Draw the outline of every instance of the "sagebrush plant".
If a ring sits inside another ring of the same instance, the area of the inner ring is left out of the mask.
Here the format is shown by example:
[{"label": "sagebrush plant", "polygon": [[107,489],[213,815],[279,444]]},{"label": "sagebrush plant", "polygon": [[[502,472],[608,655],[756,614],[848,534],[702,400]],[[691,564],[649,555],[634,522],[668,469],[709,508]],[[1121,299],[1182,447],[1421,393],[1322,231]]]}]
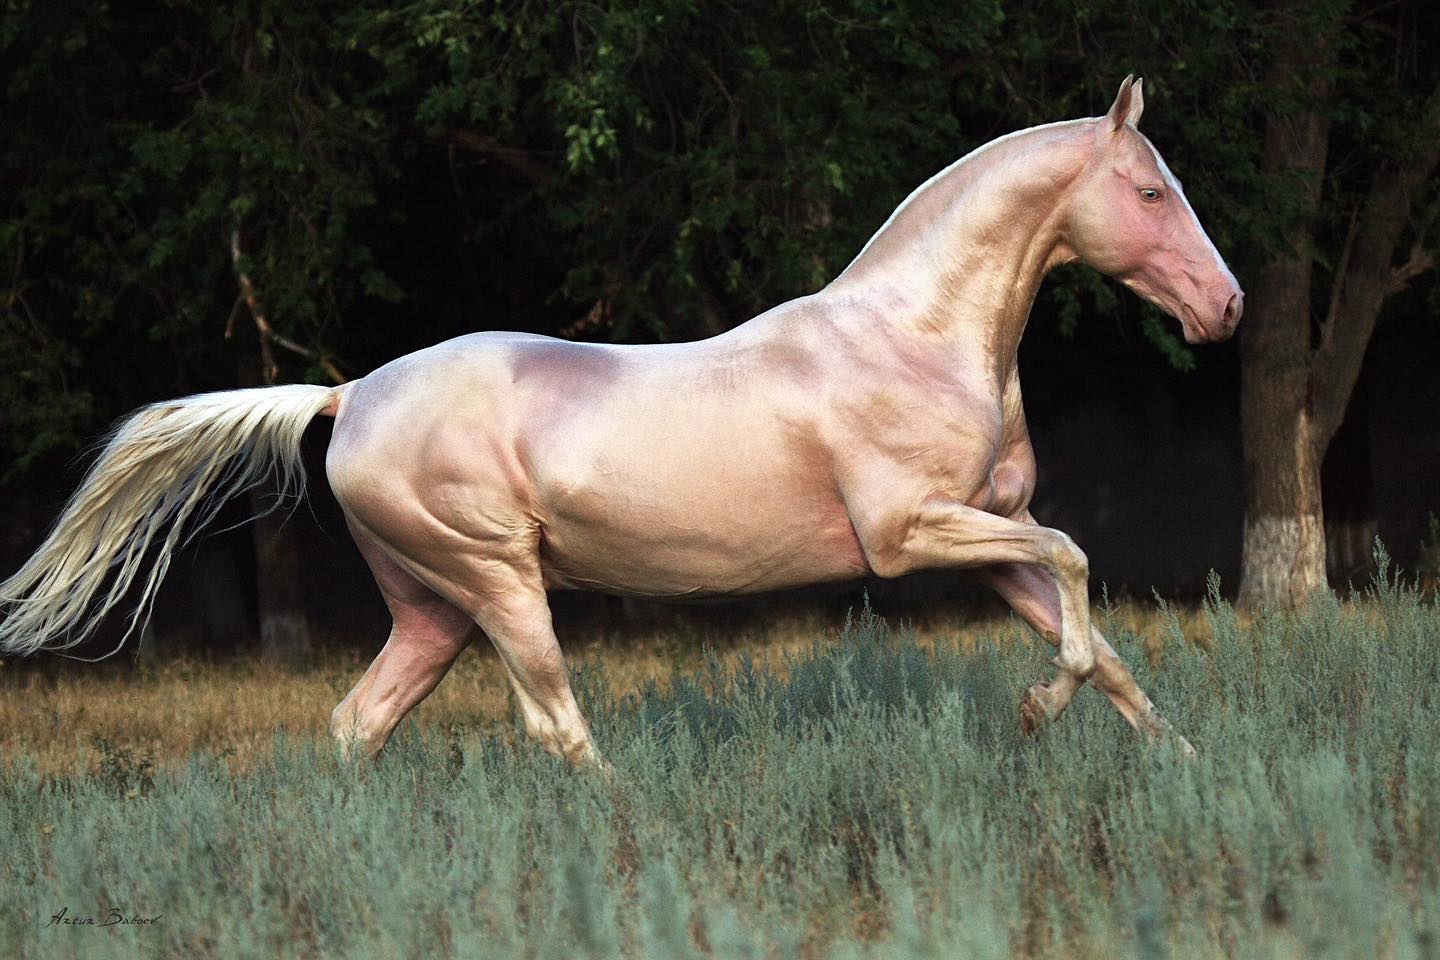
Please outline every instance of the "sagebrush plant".
[{"label": "sagebrush plant", "polygon": [[[9,956],[688,957],[1429,956],[1440,928],[1440,610],[1381,559],[1375,583],[1352,602],[1322,594],[1300,612],[1241,618],[1212,588],[1198,626],[1167,627],[1153,665],[1134,632],[1112,622],[1112,641],[1201,756],[1187,763],[1170,746],[1141,744],[1097,694],[1080,697],[1058,725],[1027,741],[1016,726],[1016,699],[1044,663],[1036,646],[996,631],[970,650],[942,641],[929,650],[866,611],[775,665],[711,655],[699,668],[621,696],[594,661],[578,672],[577,691],[616,776],[574,775],[531,746],[491,727],[407,726],[372,768],[341,767],[323,741],[276,736],[267,759],[238,774],[207,752],[150,773],[146,790],[115,790],[133,771],[41,777],[20,761],[0,776],[0,872],[13,921],[0,927],[0,950]],[[43,926],[62,905],[73,915],[164,914],[154,926],[72,931]]]}]

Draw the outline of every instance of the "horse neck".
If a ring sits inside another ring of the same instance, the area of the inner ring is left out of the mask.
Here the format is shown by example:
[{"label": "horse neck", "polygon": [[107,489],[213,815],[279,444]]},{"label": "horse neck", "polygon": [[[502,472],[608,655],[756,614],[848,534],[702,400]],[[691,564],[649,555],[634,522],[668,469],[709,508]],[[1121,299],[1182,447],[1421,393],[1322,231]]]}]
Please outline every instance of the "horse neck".
[{"label": "horse neck", "polygon": [[993,361],[988,366],[1001,384],[1007,376],[1037,292],[1046,273],[1066,257],[1061,251],[1060,214],[1065,193],[1087,157],[1089,121],[1070,121],[1021,131],[985,146],[947,168],[912,194],[830,287],[837,295],[858,296],[885,307],[860,313],[882,316],[891,336],[922,338],[929,348],[946,345],[972,358],[980,350]]}]

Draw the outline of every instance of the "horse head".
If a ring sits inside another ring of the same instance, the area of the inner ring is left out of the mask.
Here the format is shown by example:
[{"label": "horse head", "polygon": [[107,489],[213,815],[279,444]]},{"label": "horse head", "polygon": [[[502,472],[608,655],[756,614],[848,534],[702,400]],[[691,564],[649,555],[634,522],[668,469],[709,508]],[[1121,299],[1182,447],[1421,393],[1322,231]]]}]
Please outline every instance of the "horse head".
[{"label": "horse head", "polygon": [[1068,194],[1061,238],[1075,258],[1112,277],[1177,319],[1189,343],[1218,342],[1231,337],[1242,314],[1244,293],[1201,225],[1178,182],[1154,146],[1137,128],[1144,106],[1141,81],[1127,76],[1107,114],[1094,122],[1094,149]]}]

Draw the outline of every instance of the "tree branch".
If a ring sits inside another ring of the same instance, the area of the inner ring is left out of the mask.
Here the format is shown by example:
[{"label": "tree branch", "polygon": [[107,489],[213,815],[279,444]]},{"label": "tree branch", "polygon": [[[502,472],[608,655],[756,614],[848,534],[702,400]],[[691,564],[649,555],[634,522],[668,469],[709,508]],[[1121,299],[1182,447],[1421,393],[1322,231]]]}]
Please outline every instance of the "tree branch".
[{"label": "tree branch", "polygon": [[1435,213],[1426,211],[1408,261],[1397,268],[1394,260],[1405,228],[1416,221],[1416,205],[1440,167],[1440,85],[1429,94],[1409,149],[1393,163],[1387,163],[1378,170],[1358,214],[1344,261],[1334,280],[1330,312],[1322,328],[1321,340],[1312,358],[1311,383],[1316,415],[1316,440],[1324,449],[1342,420],[1384,301],[1402,285],[1433,265],[1433,259],[1424,247],[1424,235]]},{"label": "tree branch", "polygon": [[1322,321],[1321,332],[1321,343],[1328,341],[1338,313],[1341,291],[1346,287],[1341,280],[1348,272],[1361,208],[1357,207],[1352,213],[1332,283],[1331,295],[1326,314]]},{"label": "tree branch", "polygon": [[552,168],[535,160],[533,151],[501,145],[492,136],[472,129],[447,127],[431,128],[425,135],[426,141],[433,144],[450,146],[488,157],[493,158],[537,187],[543,186],[550,180]]},{"label": "tree branch", "polygon": [[[278,333],[268,321],[259,302],[253,282],[242,266],[243,253],[240,244],[239,229],[234,229],[231,234],[230,243],[232,258],[241,291],[241,297],[249,308],[257,329],[262,365],[262,377],[267,384],[273,384],[278,376],[278,365],[273,354],[272,343],[314,362],[337,384],[345,383],[348,379],[330,359]],[[232,309],[231,318],[227,323],[226,336],[231,336],[234,313]]]},{"label": "tree branch", "polygon": [[1430,204],[1425,212],[1414,225],[1414,237],[1407,261],[1392,270],[1391,293],[1397,293],[1403,290],[1411,280],[1435,267],[1436,261],[1435,251],[1425,247],[1425,240],[1440,211],[1440,197]]},{"label": "tree branch", "polygon": [[1392,272],[1390,293],[1397,293],[1404,289],[1412,279],[1427,272],[1435,266],[1435,256],[1433,251],[1421,247],[1418,242],[1412,248],[1410,255],[1406,262],[1394,268]]}]

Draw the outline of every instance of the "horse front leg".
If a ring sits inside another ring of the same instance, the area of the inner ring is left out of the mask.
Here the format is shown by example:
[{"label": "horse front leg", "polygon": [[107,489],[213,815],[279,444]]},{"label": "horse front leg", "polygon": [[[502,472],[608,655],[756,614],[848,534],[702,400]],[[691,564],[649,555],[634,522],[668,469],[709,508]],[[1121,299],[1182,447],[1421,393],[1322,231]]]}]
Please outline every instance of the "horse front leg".
[{"label": "horse front leg", "polygon": [[[1106,696],[1131,726],[1154,742],[1173,735],[1185,754],[1193,755],[1195,751],[1186,739],[1175,732],[1134,679],[1130,671],[1099,631],[1092,626],[1091,640],[1096,660],[1096,668],[1089,682]],[[976,577],[996,591],[1030,626],[1043,636],[1053,638],[1060,621],[1059,597],[1050,578],[1037,567],[1020,564],[1001,564],[976,571]],[[1035,706],[1048,696],[1048,692],[1031,687],[1021,704],[1022,725],[1029,732],[1044,718],[1036,714]]]},{"label": "horse front leg", "polygon": [[491,600],[477,611],[475,618],[502,658],[518,701],[527,734],[547,752],[573,767],[591,769],[609,776],[610,770],[595,745],[589,727],[575,699],[543,589],[538,582],[528,583],[518,576],[501,591],[490,591]]},{"label": "horse front leg", "polygon": [[990,514],[947,498],[930,497],[909,515],[855,523],[871,569],[881,576],[896,576],[916,570],[948,567],[974,569],[1000,564],[1032,565],[1050,580],[1057,599],[1059,636],[1049,627],[1049,638],[1060,648],[1055,663],[1060,672],[1050,684],[1033,686],[1029,694],[1037,711],[1036,722],[1056,718],[1096,666],[1096,652],[1091,640],[1088,594],[1088,559],[1068,536],[1057,530]]}]

